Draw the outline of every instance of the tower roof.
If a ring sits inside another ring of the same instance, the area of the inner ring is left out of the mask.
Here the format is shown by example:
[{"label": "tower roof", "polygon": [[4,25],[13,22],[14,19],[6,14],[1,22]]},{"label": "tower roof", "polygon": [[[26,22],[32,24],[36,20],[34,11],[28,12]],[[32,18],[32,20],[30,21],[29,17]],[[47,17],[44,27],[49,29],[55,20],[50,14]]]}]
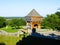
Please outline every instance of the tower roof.
[{"label": "tower roof", "polygon": [[40,16],[40,14],[34,9],[26,16]]}]

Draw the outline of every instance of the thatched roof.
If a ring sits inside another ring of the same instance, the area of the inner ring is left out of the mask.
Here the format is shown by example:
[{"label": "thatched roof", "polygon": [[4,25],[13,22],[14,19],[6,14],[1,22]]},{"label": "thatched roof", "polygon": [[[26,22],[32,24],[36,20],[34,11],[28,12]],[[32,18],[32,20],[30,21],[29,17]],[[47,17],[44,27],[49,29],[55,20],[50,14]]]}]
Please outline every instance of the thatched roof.
[{"label": "thatched roof", "polygon": [[34,9],[26,16],[40,16],[40,14]]}]

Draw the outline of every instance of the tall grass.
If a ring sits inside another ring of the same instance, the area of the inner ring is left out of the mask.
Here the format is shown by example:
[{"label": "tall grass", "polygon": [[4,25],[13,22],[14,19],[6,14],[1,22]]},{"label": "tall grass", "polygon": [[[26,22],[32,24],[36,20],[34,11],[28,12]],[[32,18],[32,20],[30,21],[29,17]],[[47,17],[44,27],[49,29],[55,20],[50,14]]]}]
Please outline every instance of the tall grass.
[{"label": "tall grass", "polygon": [[0,43],[5,43],[5,45],[16,45],[16,43],[20,40],[22,40],[23,36],[18,37],[14,36],[6,36],[0,35]]}]

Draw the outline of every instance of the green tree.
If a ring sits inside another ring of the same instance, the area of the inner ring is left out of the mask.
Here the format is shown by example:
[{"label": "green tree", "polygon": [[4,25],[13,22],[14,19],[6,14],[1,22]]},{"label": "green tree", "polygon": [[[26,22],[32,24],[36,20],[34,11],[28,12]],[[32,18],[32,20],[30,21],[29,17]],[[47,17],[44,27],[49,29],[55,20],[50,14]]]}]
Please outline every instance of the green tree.
[{"label": "green tree", "polygon": [[11,19],[7,21],[8,23],[7,24],[13,27],[18,28],[21,26],[25,26],[26,24],[26,23],[25,19],[21,18],[22,19],[14,18],[12,19]]},{"label": "green tree", "polygon": [[18,18],[14,18],[9,20],[8,21],[8,25],[13,26],[11,27],[19,28],[20,25],[19,20]]},{"label": "green tree", "polygon": [[56,12],[55,14],[59,16],[60,19],[60,12]]},{"label": "green tree", "polygon": [[25,18],[22,18],[18,21],[20,21],[20,26],[25,26],[26,25],[26,21]]},{"label": "green tree", "polygon": [[6,19],[4,17],[0,17],[0,28],[4,27],[5,25],[6,27]]},{"label": "green tree", "polygon": [[59,17],[55,14],[50,14],[52,15],[46,15],[48,16],[44,18],[42,22],[42,23],[43,28],[47,28],[50,29],[48,28],[57,29],[60,27],[60,23],[59,25],[60,21]]}]

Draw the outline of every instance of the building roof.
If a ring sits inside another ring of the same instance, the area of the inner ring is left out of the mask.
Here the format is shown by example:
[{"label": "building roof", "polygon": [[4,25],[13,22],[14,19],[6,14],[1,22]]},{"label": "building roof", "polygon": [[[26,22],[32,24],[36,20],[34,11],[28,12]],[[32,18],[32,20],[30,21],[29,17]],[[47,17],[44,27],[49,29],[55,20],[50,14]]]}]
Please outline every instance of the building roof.
[{"label": "building roof", "polygon": [[40,16],[40,14],[34,9],[26,16]]}]

